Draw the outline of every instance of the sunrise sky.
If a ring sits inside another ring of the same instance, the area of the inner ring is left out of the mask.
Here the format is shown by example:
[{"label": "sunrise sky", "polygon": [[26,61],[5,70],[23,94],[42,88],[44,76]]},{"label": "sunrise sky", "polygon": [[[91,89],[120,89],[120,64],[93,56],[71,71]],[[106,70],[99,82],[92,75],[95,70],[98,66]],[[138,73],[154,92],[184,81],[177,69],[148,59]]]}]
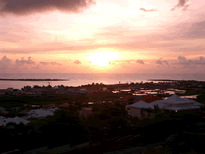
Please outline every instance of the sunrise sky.
[{"label": "sunrise sky", "polygon": [[1,73],[205,73],[205,0],[154,0],[156,1],[145,0],[79,0],[0,0],[0,67]]}]

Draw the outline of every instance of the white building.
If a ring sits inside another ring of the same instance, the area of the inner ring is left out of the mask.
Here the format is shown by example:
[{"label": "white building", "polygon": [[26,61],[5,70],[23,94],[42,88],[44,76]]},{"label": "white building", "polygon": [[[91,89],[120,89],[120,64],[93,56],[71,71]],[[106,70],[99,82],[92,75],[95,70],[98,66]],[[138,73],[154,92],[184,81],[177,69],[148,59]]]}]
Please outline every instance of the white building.
[{"label": "white building", "polygon": [[150,105],[158,105],[160,109],[173,110],[173,111],[192,109],[200,109],[202,105],[203,107],[204,105],[193,100],[186,98],[182,98],[175,94],[165,100],[153,101],[155,102],[150,103]]}]

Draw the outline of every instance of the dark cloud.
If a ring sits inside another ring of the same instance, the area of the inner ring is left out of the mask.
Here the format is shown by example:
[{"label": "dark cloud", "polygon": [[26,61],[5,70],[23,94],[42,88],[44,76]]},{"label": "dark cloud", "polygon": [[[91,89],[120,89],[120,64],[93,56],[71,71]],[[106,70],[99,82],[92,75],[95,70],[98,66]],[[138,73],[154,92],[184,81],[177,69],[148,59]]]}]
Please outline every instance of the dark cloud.
[{"label": "dark cloud", "polygon": [[92,0],[0,0],[0,4],[2,5],[0,10],[0,14],[3,15],[9,14],[9,13],[17,15],[26,15],[36,13],[40,13],[45,12],[58,10],[59,11],[69,13],[77,13],[82,12],[82,10],[87,8],[91,5],[96,3]]},{"label": "dark cloud", "polygon": [[143,8],[138,9],[145,12],[151,12],[156,11],[158,10],[154,9],[147,10]]},{"label": "dark cloud", "polygon": [[188,9],[187,8],[190,6],[187,4],[186,3],[190,0],[178,0],[178,4],[174,6],[171,10],[172,11],[173,11],[177,8],[183,8],[184,11]]},{"label": "dark cloud", "polygon": [[185,66],[190,66],[193,65],[191,66],[195,65],[193,66],[200,65],[205,65],[205,58],[202,56],[197,59],[187,59],[187,58],[183,56],[179,56],[178,58],[178,62],[175,64],[179,64]]},{"label": "dark cloud", "polygon": [[31,64],[35,64],[35,63],[32,59],[31,61],[31,57],[28,57],[28,60],[25,60],[23,56],[21,59],[22,60],[18,60],[17,58],[16,63],[18,65]]},{"label": "dark cloud", "polygon": [[51,65],[63,65],[59,63],[58,63],[54,61],[55,62],[50,62]]},{"label": "dark cloud", "polygon": [[165,60],[163,60],[164,63],[168,66],[169,66],[169,63]]},{"label": "dark cloud", "polygon": [[160,60],[156,60],[156,64],[163,65],[164,62],[168,67],[169,65],[169,64],[166,60],[162,60],[163,58],[158,59]]},{"label": "dark cloud", "polygon": [[45,65],[49,65],[49,62],[40,62],[40,64]]},{"label": "dark cloud", "polygon": [[1,73],[5,72],[3,73],[8,73],[9,72],[8,69],[11,65],[11,59],[10,59],[5,56],[0,60],[0,67]]},{"label": "dark cloud", "polygon": [[0,64],[5,63],[10,63],[11,61],[11,59],[10,59],[5,56],[0,60]]},{"label": "dark cloud", "polygon": [[182,10],[185,11],[187,10],[190,5],[188,3],[187,6],[186,4]]},{"label": "dark cloud", "polygon": [[156,60],[156,63],[160,65],[163,65],[161,60]]},{"label": "dark cloud", "polygon": [[144,64],[144,61],[142,60],[138,60],[135,62],[142,64]]},{"label": "dark cloud", "polygon": [[75,60],[74,63],[76,64],[80,64],[82,63],[78,60]]}]

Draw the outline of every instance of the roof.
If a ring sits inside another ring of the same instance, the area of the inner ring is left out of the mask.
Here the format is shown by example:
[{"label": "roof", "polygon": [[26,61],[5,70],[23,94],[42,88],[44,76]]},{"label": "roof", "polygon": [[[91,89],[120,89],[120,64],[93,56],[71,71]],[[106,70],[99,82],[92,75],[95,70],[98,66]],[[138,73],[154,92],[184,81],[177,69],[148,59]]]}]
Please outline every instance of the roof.
[{"label": "roof", "polygon": [[0,107],[0,111],[5,111],[5,108],[4,107]]},{"label": "roof", "polygon": [[129,105],[129,107],[140,108],[154,108],[153,105],[151,105],[143,101],[137,101],[139,102]]},{"label": "roof", "polygon": [[[166,107],[166,109],[177,108],[181,109],[182,108],[188,108],[186,109],[196,106],[203,105],[203,104],[196,102],[196,101],[185,98],[182,98],[175,94],[165,100],[161,100],[150,103],[153,105],[158,105],[160,109],[161,108]],[[184,107],[169,107],[165,105],[167,104],[177,104],[175,105],[180,104],[187,104],[187,105],[191,103],[193,103],[193,105],[186,106]]]},{"label": "roof", "polygon": [[196,106],[189,106],[187,107],[168,107],[165,109],[170,110],[181,110],[194,109],[200,109],[200,107]]},{"label": "roof", "polygon": [[195,103],[195,105],[201,105],[201,103],[199,103],[193,100],[186,98],[182,98],[175,94],[171,96],[165,100],[157,101],[155,102],[158,103],[162,103],[166,104],[165,103],[170,104],[174,104],[189,103]]},{"label": "roof", "polygon": [[131,98],[135,98],[135,96],[129,95],[127,96],[122,97],[124,98],[118,99],[122,101],[127,101]]},{"label": "roof", "polygon": [[158,100],[162,100],[162,98],[158,96],[149,96],[145,95],[143,96],[139,99],[133,102],[135,103],[141,101],[143,101],[147,103],[151,103]]},{"label": "roof", "polygon": [[143,97],[141,96],[135,96],[135,100],[137,100]]}]

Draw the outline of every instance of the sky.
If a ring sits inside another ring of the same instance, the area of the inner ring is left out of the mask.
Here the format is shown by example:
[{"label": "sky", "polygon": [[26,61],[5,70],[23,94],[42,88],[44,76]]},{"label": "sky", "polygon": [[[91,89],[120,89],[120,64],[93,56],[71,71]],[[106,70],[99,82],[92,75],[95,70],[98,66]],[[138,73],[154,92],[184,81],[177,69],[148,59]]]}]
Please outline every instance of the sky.
[{"label": "sky", "polygon": [[0,0],[0,67],[1,73],[140,73],[205,73],[205,0],[157,0],[153,1],[147,0],[51,0],[37,0],[33,1],[21,0]]}]

